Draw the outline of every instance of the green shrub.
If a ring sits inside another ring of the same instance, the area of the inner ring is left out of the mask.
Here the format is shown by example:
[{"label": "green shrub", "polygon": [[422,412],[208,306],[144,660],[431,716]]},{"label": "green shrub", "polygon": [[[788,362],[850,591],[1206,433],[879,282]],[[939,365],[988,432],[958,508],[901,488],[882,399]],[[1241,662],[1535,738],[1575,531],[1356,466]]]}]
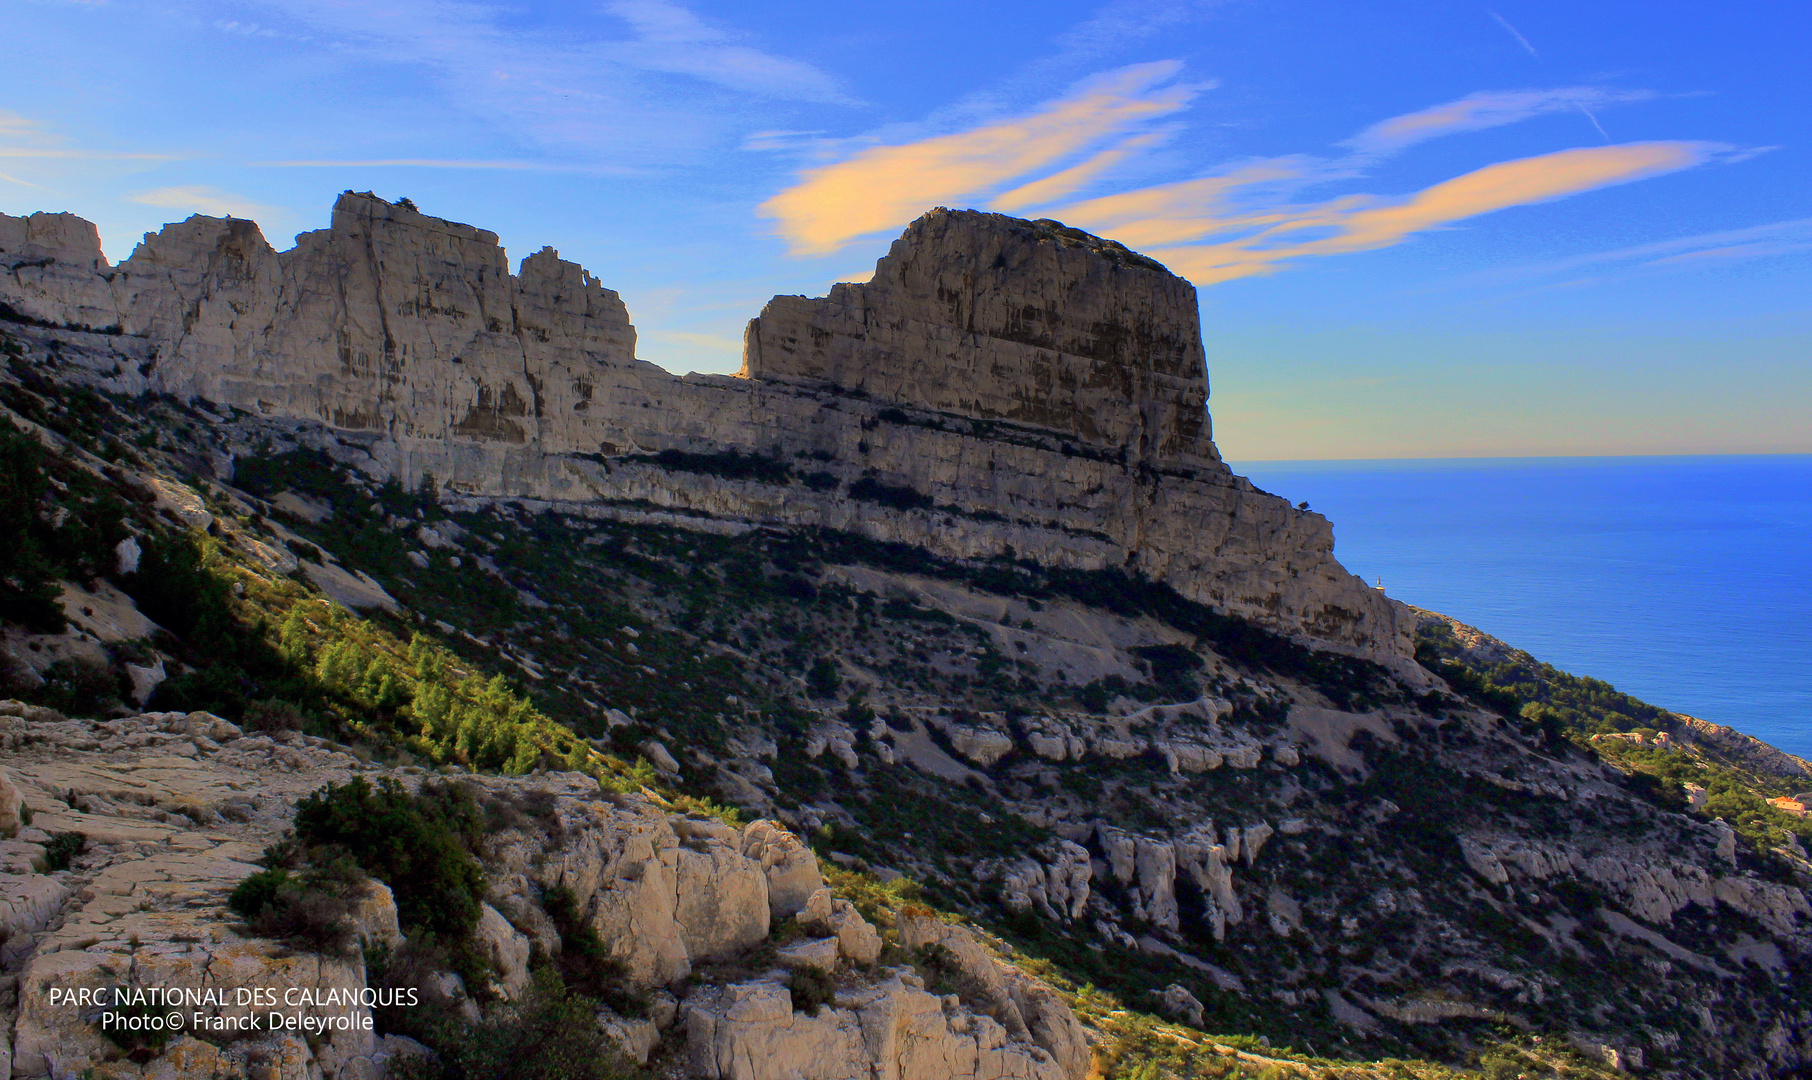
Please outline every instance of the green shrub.
[{"label": "green shrub", "polygon": [[255,917],[276,901],[280,892],[295,880],[287,870],[276,868],[260,871],[241,881],[230,894],[228,901],[229,909],[247,919]]},{"label": "green shrub", "polygon": [[228,907],[246,919],[249,927],[258,936],[274,938],[309,951],[331,955],[344,955],[353,944],[349,895],[361,883],[358,873],[343,861],[296,875],[280,868],[262,870],[241,882],[229,896]]},{"label": "green shrub", "polygon": [[467,937],[478,918],[485,877],[472,851],[484,829],[484,816],[466,788],[450,784],[424,784],[419,794],[412,794],[393,778],[384,777],[376,788],[360,776],[341,786],[329,785],[298,802],[295,832],[302,845],[341,848],[362,869],[392,888],[403,928],[421,929],[456,940]]},{"label": "green shrub", "polygon": [[60,833],[53,836],[44,846],[45,850],[44,861],[47,870],[51,872],[63,871],[68,869],[74,856],[82,851],[85,845],[85,839],[80,833]]},{"label": "green shrub", "polygon": [[627,984],[624,965],[611,956],[601,937],[579,909],[573,893],[564,887],[554,887],[543,893],[542,904],[560,936],[561,952],[555,957],[549,958],[564,984],[576,992],[599,999],[623,1016],[645,1016],[650,1003],[646,993]]},{"label": "green shrub", "polygon": [[597,1002],[564,987],[555,973],[543,967],[519,1002],[493,1009],[491,1017],[477,1024],[463,1024],[451,1010],[441,1005],[414,1010],[424,1014],[413,1027],[416,1037],[436,1050],[437,1058],[410,1057],[391,1061],[387,1075],[395,1080],[623,1080],[641,1073],[601,1031],[596,1021]]},{"label": "green shrub", "polygon": [[67,626],[58,600],[57,569],[47,550],[52,532],[39,516],[39,504],[49,487],[43,464],[47,452],[35,438],[19,430],[9,418],[0,418],[0,620],[21,624],[31,630],[58,634]]},{"label": "green shrub", "polygon": [[833,1003],[837,987],[831,974],[819,968],[809,966],[795,970],[788,979],[788,985],[791,993],[793,1008],[797,1011],[812,1013],[818,1006]]},{"label": "green shrub", "polygon": [[842,682],[835,662],[828,657],[819,657],[809,668],[806,675],[807,687],[814,696],[823,698],[835,695]]},{"label": "green shrub", "polygon": [[58,660],[43,673],[43,683],[32,694],[36,702],[56,709],[69,716],[93,717],[104,716],[122,706],[124,675],[110,665],[88,658]]},{"label": "green shrub", "polygon": [[250,704],[243,713],[243,726],[248,730],[271,733],[276,733],[303,730],[307,718],[302,709],[292,702],[279,699],[268,699]]}]

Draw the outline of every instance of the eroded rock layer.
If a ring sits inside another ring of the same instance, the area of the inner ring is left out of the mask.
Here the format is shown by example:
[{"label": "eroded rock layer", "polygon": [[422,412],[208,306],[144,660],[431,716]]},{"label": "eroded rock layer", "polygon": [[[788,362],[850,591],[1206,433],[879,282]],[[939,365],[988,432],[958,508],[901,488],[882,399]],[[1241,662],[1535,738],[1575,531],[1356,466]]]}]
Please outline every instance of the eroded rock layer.
[{"label": "eroded rock layer", "polygon": [[[110,268],[91,224],[64,213],[0,219],[0,316],[52,326],[118,390],[204,398],[278,420],[306,420],[335,428],[369,471],[415,484],[427,473],[459,494],[656,511],[679,523],[831,527],[970,559],[1010,554],[1062,567],[1128,567],[1171,585],[1185,596],[1411,673],[1408,618],[1337,564],[1329,522],[1256,489],[1221,463],[1210,439],[1206,376],[1193,288],[1148,259],[1076,230],[989,214],[936,210],[912,224],[866,285],[837,285],[828,299],[777,297],[749,327],[744,377],[674,376],[634,357],[634,331],[619,297],[549,248],[527,258],[513,276],[494,234],[349,192],[337,200],[330,228],[300,235],[291,251],[275,252],[251,221],[196,216],[148,236],[128,260]],[[723,467],[730,452],[758,459],[755,468]]]}]

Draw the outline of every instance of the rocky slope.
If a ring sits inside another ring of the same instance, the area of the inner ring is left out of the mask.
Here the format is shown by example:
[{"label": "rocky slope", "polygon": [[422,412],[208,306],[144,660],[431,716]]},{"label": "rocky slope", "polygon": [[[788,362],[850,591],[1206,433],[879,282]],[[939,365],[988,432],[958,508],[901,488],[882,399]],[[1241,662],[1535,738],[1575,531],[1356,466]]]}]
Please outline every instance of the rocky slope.
[{"label": "rocky slope", "polygon": [[[0,219],[0,301],[19,318],[113,333],[60,339],[107,374],[110,390],[198,397],[265,417],[306,419],[347,435],[370,455],[369,470],[414,485],[427,473],[461,494],[663,509],[680,520],[837,527],[965,558],[1014,553],[1056,566],[1134,567],[1205,603],[1414,671],[1400,613],[1337,564],[1327,520],[1257,491],[1221,464],[1209,438],[1206,376],[1193,288],[1149,260],[1075,230],[988,214],[937,210],[912,225],[865,286],[838,286],[826,301],[779,297],[750,326],[744,378],[674,377],[633,357],[634,333],[619,297],[549,249],[526,258],[513,276],[494,234],[349,192],[336,202],[331,225],[276,253],[250,221],[195,217],[151,235],[118,267],[105,263],[93,225],[64,213]],[[724,468],[727,452],[759,458],[754,467]]]},{"label": "rocky slope", "polygon": [[[291,751],[329,778],[442,766],[543,775],[473,778],[477,790],[545,791],[559,814],[485,845],[487,904],[543,955],[564,944],[555,864],[641,836],[661,856],[630,875],[660,903],[613,899],[584,872],[569,883],[637,989],[687,977],[688,1021],[661,1037],[660,1068],[704,1076],[751,1075],[771,1062],[990,1071],[1076,1067],[1035,973],[1081,1022],[1101,1075],[1449,1076],[1445,1063],[1503,1075],[1594,1075],[1613,1067],[1677,1077],[1788,1076],[1812,1059],[1805,822],[1772,805],[1754,767],[1711,777],[1711,749],[1635,742],[1659,710],[1549,669],[1449,622],[1414,654],[1355,656],[1352,638],[1305,636],[1286,599],[1263,621],[1201,600],[1204,580],[1129,573],[1125,563],[923,541],[914,514],[957,535],[970,526],[946,502],[927,511],[894,473],[811,479],[843,464],[695,442],[606,458],[640,502],[404,488],[392,470],[406,438],[222,403],[137,395],[154,375],[121,362],[153,339],[54,327],[15,304],[0,399],[23,435],[0,429],[0,466],[30,483],[5,551],[6,647],[17,694],[111,721],[26,720],[9,754],[35,754],[20,775],[87,753],[112,776],[185,741],[219,773],[292,800],[321,779],[282,772]],[[1046,224],[949,213],[916,224],[868,285],[771,305],[752,328],[749,379],[701,381],[727,394],[813,402],[860,445],[981,447],[954,479],[1089,516],[1092,498],[975,462],[1065,462],[1157,492],[1144,514],[1238,494],[1229,521],[1282,504],[1207,474],[1217,464],[1160,363],[1118,390],[1094,377],[1132,364],[1087,303],[1044,316],[925,300],[1002,293],[983,271],[940,284],[926,253],[957,242],[1042,281],[1159,274],[1126,251]],[[792,920],[746,900],[806,841],[835,892]],[[881,968],[837,968],[848,996],[809,1016],[767,965],[866,957],[877,929]],[[919,389],[902,353],[969,319],[947,389]],[[1202,563],[1223,580],[1247,558],[1306,559],[1287,531],[1257,530]],[[12,291],[40,270],[65,295],[138,275],[72,261],[15,269]],[[312,733],[281,744],[187,730],[204,709],[234,726],[284,717]],[[252,941],[217,910],[226,872],[184,887],[182,910],[212,910],[205,943]],[[1103,460],[1079,418],[1129,394],[1155,409],[1093,429],[1127,449],[1127,465]],[[287,810],[254,802],[246,822],[206,823],[212,847],[274,835]],[[683,811],[704,794],[776,823],[760,841]],[[973,927],[1017,957],[1016,973],[974,961]],[[175,850],[96,847],[82,855],[131,866]],[[986,371],[1047,384],[1003,395]],[[735,512],[675,512],[677,492]],[[971,929],[952,937],[926,907],[959,915]],[[940,410],[887,402],[906,394],[941,394]],[[34,964],[47,923],[7,963]],[[1126,316],[1147,342],[1173,324]],[[560,468],[605,463],[534,451]],[[248,873],[248,847],[214,854]],[[999,540],[1021,526],[977,517]],[[916,994],[903,954],[936,995]]]},{"label": "rocky slope", "polygon": [[[392,992],[369,977],[366,953],[303,954],[255,935],[225,905],[232,888],[257,871],[262,851],[281,838],[298,799],[323,784],[390,777],[417,788],[425,770],[371,767],[324,739],[254,735],[209,714],[146,714],[102,722],[61,719],[16,702],[0,702],[0,735],[12,748],[0,777],[0,818],[14,821],[14,834],[0,844],[0,923],[14,1017],[0,1046],[0,1071],[15,1077],[169,1076],[377,1077],[396,1056],[424,1054],[420,1042],[369,1029],[373,1008]],[[530,779],[468,778],[476,799],[535,805],[537,813],[486,837],[487,895],[474,938],[492,964],[491,985],[468,987],[453,971],[427,972],[417,995],[448,997],[456,1008],[502,1007],[528,990],[531,953],[558,954],[561,935],[542,904],[563,889],[620,966],[627,990],[655,991],[645,1017],[600,1016],[627,1055],[711,1080],[868,1076],[1082,1080],[1090,1055],[1072,1010],[1047,985],[999,962],[972,931],[921,916],[890,932],[893,965],[879,965],[883,938],[846,901],[830,899],[810,849],[768,821],[733,829],[713,817],[664,810],[651,795],[609,797],[589,775],[556,773]],[[133,1059],[96,1027],[96,1007],[57,1000],[81,991],[160,989],[212,992],[208,1001],[181,1009],[175,1036]],[[367,880],[349,916],[367,950],[404,944],[390,888]],[[969,996],[930,994],[905,950],[942,941],[977,988]],[[795,1007],[787,972],[801,967],[827,972],[835,981],[829,1008]],[[84,838],[68,869],[42,874],[48,846],[67,834]],[[246,1005],[255,990],[293,999],[284,1007]],[[741,963],[747,978],[712,978],[724,963]],[[294,1018],[288,1030],[269,1028],[272,1011]],[[354,1029],[318,1029],[344,1016]]]}]

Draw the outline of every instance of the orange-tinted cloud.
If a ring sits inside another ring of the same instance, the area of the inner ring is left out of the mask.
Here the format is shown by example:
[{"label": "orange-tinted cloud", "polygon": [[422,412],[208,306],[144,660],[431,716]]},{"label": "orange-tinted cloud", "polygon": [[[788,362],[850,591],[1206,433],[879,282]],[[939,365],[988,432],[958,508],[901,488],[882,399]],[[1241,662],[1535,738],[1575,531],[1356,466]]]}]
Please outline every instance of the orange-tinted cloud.
[{"label": "orange-tinted cloud", "polygon": [[1130,138],[1076,165],[1035,181],[1029,182],[995,197],[989,206],[994,209],[1009,212],[1046,205],[1072,195],[1139,151],[1149,148],[1163,139],[1159,134],[1149,134]]},{"label": "orange-tinted cloud", "polygon": [[[1351,196],[1323,203],[1277,207],[1259,213],[1235,214],[1220,219],[1220,234],[1244,233],[1222,242],[1151,248],[1148,252],[1200,286],[1273,271],[1294,259],[1359,252],[1391,246],[1417,233],[1505,208],[1536,203],[1702,164],[1725,147],[1703,142],[1646,142],[1570,150],[1491,165],[1430,187],[1405,200],[1388,201],[1366,196]],[[1174,220],[1175,236],[1198,235],[1216,219],[1211,214],[1183,212],[1171,217],[1159,216],[1123,225],[1141,235],[1160,236]],[[1074,212],[1086,203],[1062,212],[1074,223],[1091,229],[1096,223]]]},{"label": "orange-tinted cloud", "polygon": [[1379,122],[1341,144],[1350,152],[1329,158],[1303,155],[1245,162],[1214,175],[1110,194],[1053,207],[1054,203],[1097,184],[1108,171],[1165,138],[1168,132],[1125,133],[1130,127],[1181,108],[1191,95],[1185,88],[1154,89],[1177,72],[1175,64],[1152,64],[1122,71],[1024,117],[904,145],[873,147],[847,160],[808,171],[797,184],[762,205],[797,255],[826,254],[863,235],[894,230],[936,204],[978,203],[1018,214],[1033,209],[1148,252],[1200,286],[1274,271],[1302,258],[1376,250],[1468,218],[1691,167],[1732,148],[1704,142],[1647,142],[1569,150],[1492,164],[1402,198],[1354,194],[1319,202],[1292,201],[1303,188],[1357,178],[1384,156],[1425,139],[1512,123],[1532,116],[1646,98],[1647,92],[1584,87],[1479,94]]},{"label": "orange-tinted cloud", "polygon": [[1187,87],[1155,88],[1176,74],[1178,64],[1163,62],[1127,68],[1026,116],[905,145],[872,147],[847,160],[806,171],[799,183],[763,203],[759,212],[777,220],[777,228],[796,256],[831,253],[859,236],[894,229],[934,205],[992,191],[1036,171],[1057,164],[1136,123],[1180,110],[1194,95]]}]

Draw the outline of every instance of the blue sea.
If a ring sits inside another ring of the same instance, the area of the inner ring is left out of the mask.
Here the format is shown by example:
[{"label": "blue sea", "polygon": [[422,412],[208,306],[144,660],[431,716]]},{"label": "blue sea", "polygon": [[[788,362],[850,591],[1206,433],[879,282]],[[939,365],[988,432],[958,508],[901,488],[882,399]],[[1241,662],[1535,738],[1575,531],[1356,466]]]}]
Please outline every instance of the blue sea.
[{"label": "blue sea", "polygon": [[1257,486],[1322,513],[1333,522],[1339,561],[1371,583],[1380,578],[1390,596],[1458,618],[1573,674],[1599,678],[1649,703],[1732,726],[1789,752],[1812,758],[1812,455],[1478,459],[1230,463]]}]

